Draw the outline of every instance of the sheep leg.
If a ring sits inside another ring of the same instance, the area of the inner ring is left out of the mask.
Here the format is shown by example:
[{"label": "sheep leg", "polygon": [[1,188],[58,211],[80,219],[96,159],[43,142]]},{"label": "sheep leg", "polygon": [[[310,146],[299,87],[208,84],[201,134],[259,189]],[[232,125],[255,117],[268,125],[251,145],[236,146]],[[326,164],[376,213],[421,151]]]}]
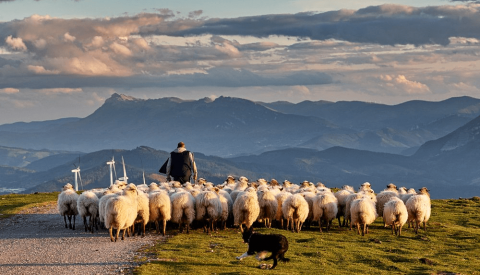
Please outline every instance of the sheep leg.
[{"label": "sheep leg", "polygon": [[391,227],[392,231],[392,235],[394,235],[395,234],[396,236],[396,229],[394,224],[392,224]]},{"label": "sheep leg", "polygon": [[357,234],[361,235],[359,234],[361,234],[360,231],[360,224],[358,223],[356,224],[357,230]]},{"label": "sheep leg", "polygon": [[83,218],[83,219],[85,230],[86,233],[88,229],[87,228],[87,220],[85,215]]},{"label": "sheep leg", "polygon": [[94,226],[94,218],[93,216],[89,216],[89,229],[92,234],[94,233],[94,228],[93,230]]},{"label": "sheep leg", "polygon": [[[129,232],[128,231],[129,231],[128,228],[125,228],[123,231],[121,239],[123,241],[125,238],[125,233],[127,232],[127,237]],[[119,229],[118,232],[120,231]]]},{"label": "sheep leg", "polygon": [[163,223],[163,236],[165,236],[166,230],[166,224],[167,222],[164,218]]},{"label": "sheep leg", "polygon": [[329,222],[327,219],[326,224],[326,231],[329,232]]},{"label": "sheep leg", "polygon": [[323,233],[322,228],[322,221],[323,220],[319,219],[319,229],[320,233]]},{"label": "sheep leg", "polygon": [[426,233],[426,221],[423,221],[424,230]]},{"label": "sheep leg", "polygon": [[[112,235],[113,227],[110,227],[109,229],[109,233],[111,241],[112,242],[114,242],[113,233]],[[116,242],[116,237],[115,240]]]},{"label": "sheep leg", "polygon": [[131,231],[132,237],[135,236],[135,222],[131,227]]},{"label": "sheep leg", "polygon": [[76,215],[73,215],[73,225],[72,230],[76,230],[75,229]]},{"label": "sheep leg", "polygon": [[240,227],[239,225],[241,233],[245,232],[243,230],[243,229],[242,225],[244,224],[240,224]]},{"label": "sheep leg", "polygon": [[[121,230],[118,228],[117,229],[116,233],[115,242],[116,242],[119,236],[119,234]],[[123,241],[123,237],[122,235],[122,239]],[[122,232],[125,233],[125,232],[126,231]]]},{"label": "sheep leg", "polygon": [[399,226],[398,229],[398,236],[401,236],[402,226]]},{"label": "sheep leg", "polygon": [[[367,227],[366,229],[366,225],[364,222],[362,231],[362,235],[363,237],[366,233]],[[368,232],[367,233],[368,235]]]},{"label": "sheep leg", "polygon": [[156,231],[157,234],[160,234],[159,228],[159,224],[158,221],[153,222],[155,223]]},{"label": "sheep leg", "polygon": [[146,225],[143,221],[141,224],[143,232],[142,230],[142,238],[145,237],[145,233]]},{"label": "sheep leg", "polygon": [[66,215],[64,215],[65,228],[68,228],[66,220]]},{"label": "sheep leg", "polygon": [[187,234],[189,234],[189,225],[190,224],[186,223]]},{"label": "sheep leg", "polygon": [[284,229],[284,223],[283,218],[280,219],[281,229]]}]

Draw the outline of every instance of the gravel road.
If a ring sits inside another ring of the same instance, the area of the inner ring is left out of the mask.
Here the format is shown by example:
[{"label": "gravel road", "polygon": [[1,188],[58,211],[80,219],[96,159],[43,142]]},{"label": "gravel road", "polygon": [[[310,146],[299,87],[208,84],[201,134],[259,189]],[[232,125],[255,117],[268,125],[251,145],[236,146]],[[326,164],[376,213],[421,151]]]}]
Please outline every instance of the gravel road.
[{"label": "gravel road", "polygon": [[50,204],[46,206],[34,208],[24,211],[20,214],[7,219],[0,220],[0,274],[4,275],[9,274],[115,274],[122,273],[135,265],[134,260],[135,256],[140,256],[139,249],[146,246],[154,245],[158,240],[162,240],[162,237],[155,234],[148,234],[144,239],[138,236],[127,238],[123,241],[119,240],[115,243],[111,243],[107,230],[102,230],[98,233],[85,233],[82,220],[77,216],[76,230],[71,230],[64,227],[63,219],[56,210],[56,204]]}]

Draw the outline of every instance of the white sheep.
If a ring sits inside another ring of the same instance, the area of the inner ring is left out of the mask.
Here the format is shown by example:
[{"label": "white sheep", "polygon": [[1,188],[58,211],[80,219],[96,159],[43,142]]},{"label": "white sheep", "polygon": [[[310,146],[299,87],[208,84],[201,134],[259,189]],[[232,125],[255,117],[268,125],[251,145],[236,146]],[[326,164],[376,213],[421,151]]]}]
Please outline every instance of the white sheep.
[{"label": "white sheep", "polygon": [[389,201],[385,204],[383,212],[383,218],[385,226],[391,226],[392,230],[392,234],[396,235],[401,236],[401,231],[404,224],[406,223],[408,216],[407,208],[401,199],[397,197],[391,197]]},{"label": "white sheep", "polygon": [[183,230],[182,225],[186,226],[187,235],[189,232],[190,226],[195,218],[195,200],[190,192],[184,191],[177,189],[175,193],[171,194],[170,198],[172,207],[172,216],[171,221],[179,225],[179,231],[182,232]]},{"label": "white sheep", "polygon": [[[105,226],[109,231],[110,237],[112,242],[117,241],[120,231],[123,230],[123,233],[121,239],[124,240],[125,234],[128,229],[133,225],[135,220],[137,216],[137,199],[138,193],[135,184],[128,184],[123,190],[122,194],[111,198],[107,202],[105,212]],[[115,238],[113,238],[113,228],[117,229]]]},{"label": "white sheep", "polygon": [[358,191],[359,192],[371,189],[371,184],[368,182],[364,182],[366,183],[363,183],[360,187]]},{"label": "white sheep", "polygon": [[[77,202],[79,196],[74,190],[73,186],[68,182],[63,188],[61,193],[58,195],[57,208],[61,216],[64,216],[65,228],[69,228],[75,230],[75,225],[76,215],[78,215]],[[68,227],[66,220],[68,216],[69,224]],[[71,221],[73,215],[73,227]]]},{"label": "white sheep", "polygon": [[[135,220],[134,225],[136,224],[140,224],[141,229],[142,237],[145,237],[145,229],[146,225],[149,221],[150,212],[149,207],[149,196],[145,193],[144,192],[137,189],[138,194],[137,195],[137,216]],[[136,234],[135,233],[135,229],[133,225],[132,230],[132,235]]]},{"label": "white sheep", "polygon": [[[337,199],[338,203],[337,210],[337,216],[339,224],[339,226],[345,226],[345,213],[346,201],[349,195],[353,194],[354,192],[354,188],[348,185],[344,185],[341,190],[337,191],[334,195]],[[340,221],[340,219],[343,215],[343,225]]]},{"label": "white sheep", "polygon": [[120,195],[122,191],[115,187],[115,188],[110,189],[110,188],[105,191],[102,197],[102,198],[99,199],[99,222],[104,224],[105,220],[105,215],[106,205],[109,199],[116,196]]},{"label": "white sheep", "polygon": [[160,190],[162,191],[153,192],[149,194],[149,215],[150,213],[149,220],[155,223],[156,229],[157,234],[160,234],[159,226],[161,221],[163,226],[162,229],[162,233],[165,237],[166,229],[166,224],[171,218],[171,202],[170,198],[165,190]]},{"label": "white sheep", "polygon": [[406,205],[408,213],[408,222],[414,222],[414,230],[417,235],[421,223],[423,223],[425,232],[426,230],[426,223],[429,219],[431,214],[431,205],[430,196],[428,192],[429,190],[425,187],[419,189],[421,193],[414,195],[407,201]]},{"label": "white sheep", "polygon": [[305,219],[306,228],[310,228],[311,222],[314,221],[313,208],[314,202],[316,195],[314,192],[310,191],[305,191],[301,193],[300,193],[305,199],[307,201],[309,209],[308,215],[306,221]]},{"label": "white sheep", "polygon": [[338,201],[336,197],[330,192],[323,192],[314,197],[313,208],[313,220],[319,222],[320,233],[322,230],[322,221],[324,221],[326,225],[326,231],[328,232],[331,225],[331,221],[336,218],[338,210]]},{"label": "white sheep", "polygon": [[358,234],[360,234],[360,228],[362,228],[362,236],[368,233],[368,226],[376,220],[377,216],[375,206],[375,202],[367,195],[355,200],[351,204],[350,210],[351,216],[351,224],[357,227]]},{"label": "white sheep", "polygon": [[287,231],[290,223],[291,223],[291,227],[293,232],[299,232],[303,224],[307,218],[309,213],[309,207],[307,202],[304,197],[300,194],[296,194],[289,197],[283,202],[282,206],[282,210],[284,217],[287,221]]},{"label": "white sheep", "polygon": [[[95,193],[91,191],[85,191],[78,197],[77,204],[78,213],[82,217],[84,224],[85,228],[85,232],[90,231],[92,234],[94,231],[94,227],[98,228],[97,221],[99,213],[99,200]],[[87,221],[87,217],[89,217],[88,224]]]},{"label": "white sheep", "polygon": [[379,216],[383,216],[383,211],[385,203],[389,201],[391,197],[398,197],[398,192],[394,191],[389,191],[393,189],[387,189],[385,190],[380,192],[377,196],[377,200],[376,207],[377,213]]},{"label": "white sheep", "polygon": [[258,219],[262,219],[265,223],[265,227],[270,228],[271,228],[271,224],[275,217],[277,211],[278,205],[277,199],[276,198],[273,192],[267,189],[263,191],[259,191],[258,197],[258,201],[260,209]]},{"label": "white sheep", "polygon": [[254,188],[250,187],[243,192],[239,194],[237,199],[234,202],[233,206],[234,224],[239,226],[242,233],[243,233],[243,224],[245,224],[247,231],[251,226],[256,221],[260,211],[257,194]]},{"label": "white sheep", "polygon": [[218,195],[219,189],[215,187],[214,191],[204,191],[199,194],[195,199],[196,216],[196,220],[203,222],[204,233],[210,234],[210,230],[215,231],[214,225],[217,220],[221,217],[223,209]]},{"label": "white sheep", "polygon": [[351,216],[350,210],[351,208],[351,203],[355,200],[361,198],[366,195],[376,202],[376,197],[373,190],[369,189],[364,190],[366,191],[360,191],[360,192],[349,195],[346,200],[345,213],[345,219],[350,226],[350,230],[352,229]]},{"label": "white sheep", "polygon": [[231,198],[229,193],[223,190],[219,190],[218,194],[220,201],[222,205],[222,213],[219,219],[220,223],[220,227],[225,230],[228,222],[230,224],[228,225],[233,225],[233,202]]},{"label": "white sheep", "polygon": [[382,190],[384,191],[388,191],[398,193],[398,191],[397,186],[392,183],[388,184],[386,189]]},{"label": "white sheep", "polygon": [[104,188],[97,188],[89,190],[94,193],[96,194],[94,195],[96,195],[98,199],[102,199],[100,198],[104,195],[102,194],[108,189]]},{"label": "white sheep", "polygon": [[284,229],[284,217],[282,209],[283,202],[290,196],[292,195],[291,193],[287,192],[282,192],[276,195],[277,203],[277,210],[275,218],[275,220],[280,221],[280,228],[283,229]]},{"label": "white sheep", "polygon": [[155,192],[159,191],[160,189],[160,188],[157,183],[152,182],[149,186],[149,188],[148,193]]}]

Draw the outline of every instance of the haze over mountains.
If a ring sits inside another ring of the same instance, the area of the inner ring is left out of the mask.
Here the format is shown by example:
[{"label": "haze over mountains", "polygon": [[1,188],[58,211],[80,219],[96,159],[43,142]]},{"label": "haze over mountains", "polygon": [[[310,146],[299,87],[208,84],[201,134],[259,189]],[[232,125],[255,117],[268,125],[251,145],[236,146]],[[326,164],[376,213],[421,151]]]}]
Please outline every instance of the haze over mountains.
[{"label": "haze over mountains", "polygon": [[200,176],[219,184],[230,174],[256,179],[261,177],[282,180],[324,182],[330,187],[348,184],[356,187],[366,181],[371,182],[375,190],[380,191],[390,182],[403,186],[418,188],[428,186],[436,198],[467,196],[480,193],[480,172],[476,172],[480,164],[480,158],[476,153],[480,148],[480,100],[468,97],[453,98],[440,102],[413,101],[393,106],[361,102],[303,102],[295,104],[285,102],[265,103],[226,97],[188,101],[175,98],[167,98],[143,100],[123,95],[115,94],[87,118],[70,118],[53,121],[0,125],[0,145],[18,148],[2,147],[3,159],[0,168],[0,188],[23,188],[32,191],[56,191],[67,182],[73,182],[73,175],[70,171],[80,155],[83,183],[89,188],[109,185],[108,168],[105,163],[114,155],[117,162],[124,156],[127,164],[129,178],[136,183],[142,183],[142,171],[146,171],[147,183],[163,179],[157,172],[179,140],[186,142],[187,148],[194,151]]},{"label": "haze over mountains", "polygon": [[392,106],[365,102],[311,102],[307,101],[296,104],[286,103],[258,103],[238,98],[222,97],[212,100],[208,98],[192,101],[170,98],[152,99],[144,100],[114,93],[100,108],[86,118],[78,119],[72,118],[55,121],[2,125],[0,129],[0,145],[12,147],[90,152],[105,149],[131,149],[141,145],[171,151],[179,140],[186,142],[187,146],[205,154],[227,157],[260,153],[271,150],[298,147],[322,150],[335,146],[380,152],[412,154],[421,145],[427,141],[439,138],[453,131],[480,114],[480,100],[468,97],[454,98],[440,102],[414,101]]}]

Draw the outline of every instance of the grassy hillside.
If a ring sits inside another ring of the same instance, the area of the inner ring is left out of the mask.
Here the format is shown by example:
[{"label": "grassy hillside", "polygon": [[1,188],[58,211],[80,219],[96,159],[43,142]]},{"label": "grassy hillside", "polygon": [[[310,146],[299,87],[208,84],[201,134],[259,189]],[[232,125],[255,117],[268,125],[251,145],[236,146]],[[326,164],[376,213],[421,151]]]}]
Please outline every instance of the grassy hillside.
[{"label": "grassy hillside", "polygon": [[55,192],[51,193],[42,193],[23,195],[18,194],[0,195],[0,220],[11,216],[23,210],[28,208],[40,206],[46,203],[56,202],[58,197],[59,192]]},{"label": "grassy hillside", "polygon": [[135,270],[136,274],[261,274],[269,273],[276,274],[442,274],[450,273],[480,274],[480,261],[478,257],[480,250],[480,202],[475,200],[435,200],[432,204],[432,216],[426,232],[422,231],[416,236],[411,229],[404,230],[402,237],[391,236],[391,230],[384,228],[380,218],[371,226],[370,233],[363,238],[350,230],[334,228],[328,233],[318,233],[318,227],[314,227],[310,230],[303,230],[299,234],[277,229],[267,229],[259,228],[258,232],[284,234],[289,241],[289,250],[285,255],[292,260],[288,263],[280,262],[274,272],[258,269],[259,262],[253,257],[249,257],[240,262],[234,258],[244,253],[247,249],[247,245],[242,243],[241,236],[234,228],[208,236],[200,230],[196,230],[189,234],[178,234],[148,250],[140,262],[147,262]]},{"label": "grassy hillside", "polygon": [[[480,198],[476,197],[468,200],[432,200],[432,216],[428,224],[427,232],[422,231],[417,235],[405,226],[402,237],[391,236],[391,229],[384,228],[380,217],[370,228],[370,233],[363,238],[352,231],[337,228],[334,221],[334,228],[328,233],[320,233],[317,226],[302,230],[299,234],[283,230],[258,228],[258,232],[284,234],[289,241],[289,250],[285,255],[292,260],[288,263],[280,262],[273,272],[258,269],[259,262],[253,257],[249,257],[240,262],[234,258],[247,251],[247,245],[242,242],[238,229],[228,229],[208,236],[200,229],[192,230],[190,234],[177,234],[177,229],[170,229],[168,233],[170,237],[143,251],[137,259],[141,265],[134,270],[134,274],[263,274],[267,273],[278,274],[447,274],[451,273],[470,274],[480,274],[480,245]],[[0,195],[0,219],[31,207],[36,207],[56,201],[58,193],[43,193],[26,195]]]}]

